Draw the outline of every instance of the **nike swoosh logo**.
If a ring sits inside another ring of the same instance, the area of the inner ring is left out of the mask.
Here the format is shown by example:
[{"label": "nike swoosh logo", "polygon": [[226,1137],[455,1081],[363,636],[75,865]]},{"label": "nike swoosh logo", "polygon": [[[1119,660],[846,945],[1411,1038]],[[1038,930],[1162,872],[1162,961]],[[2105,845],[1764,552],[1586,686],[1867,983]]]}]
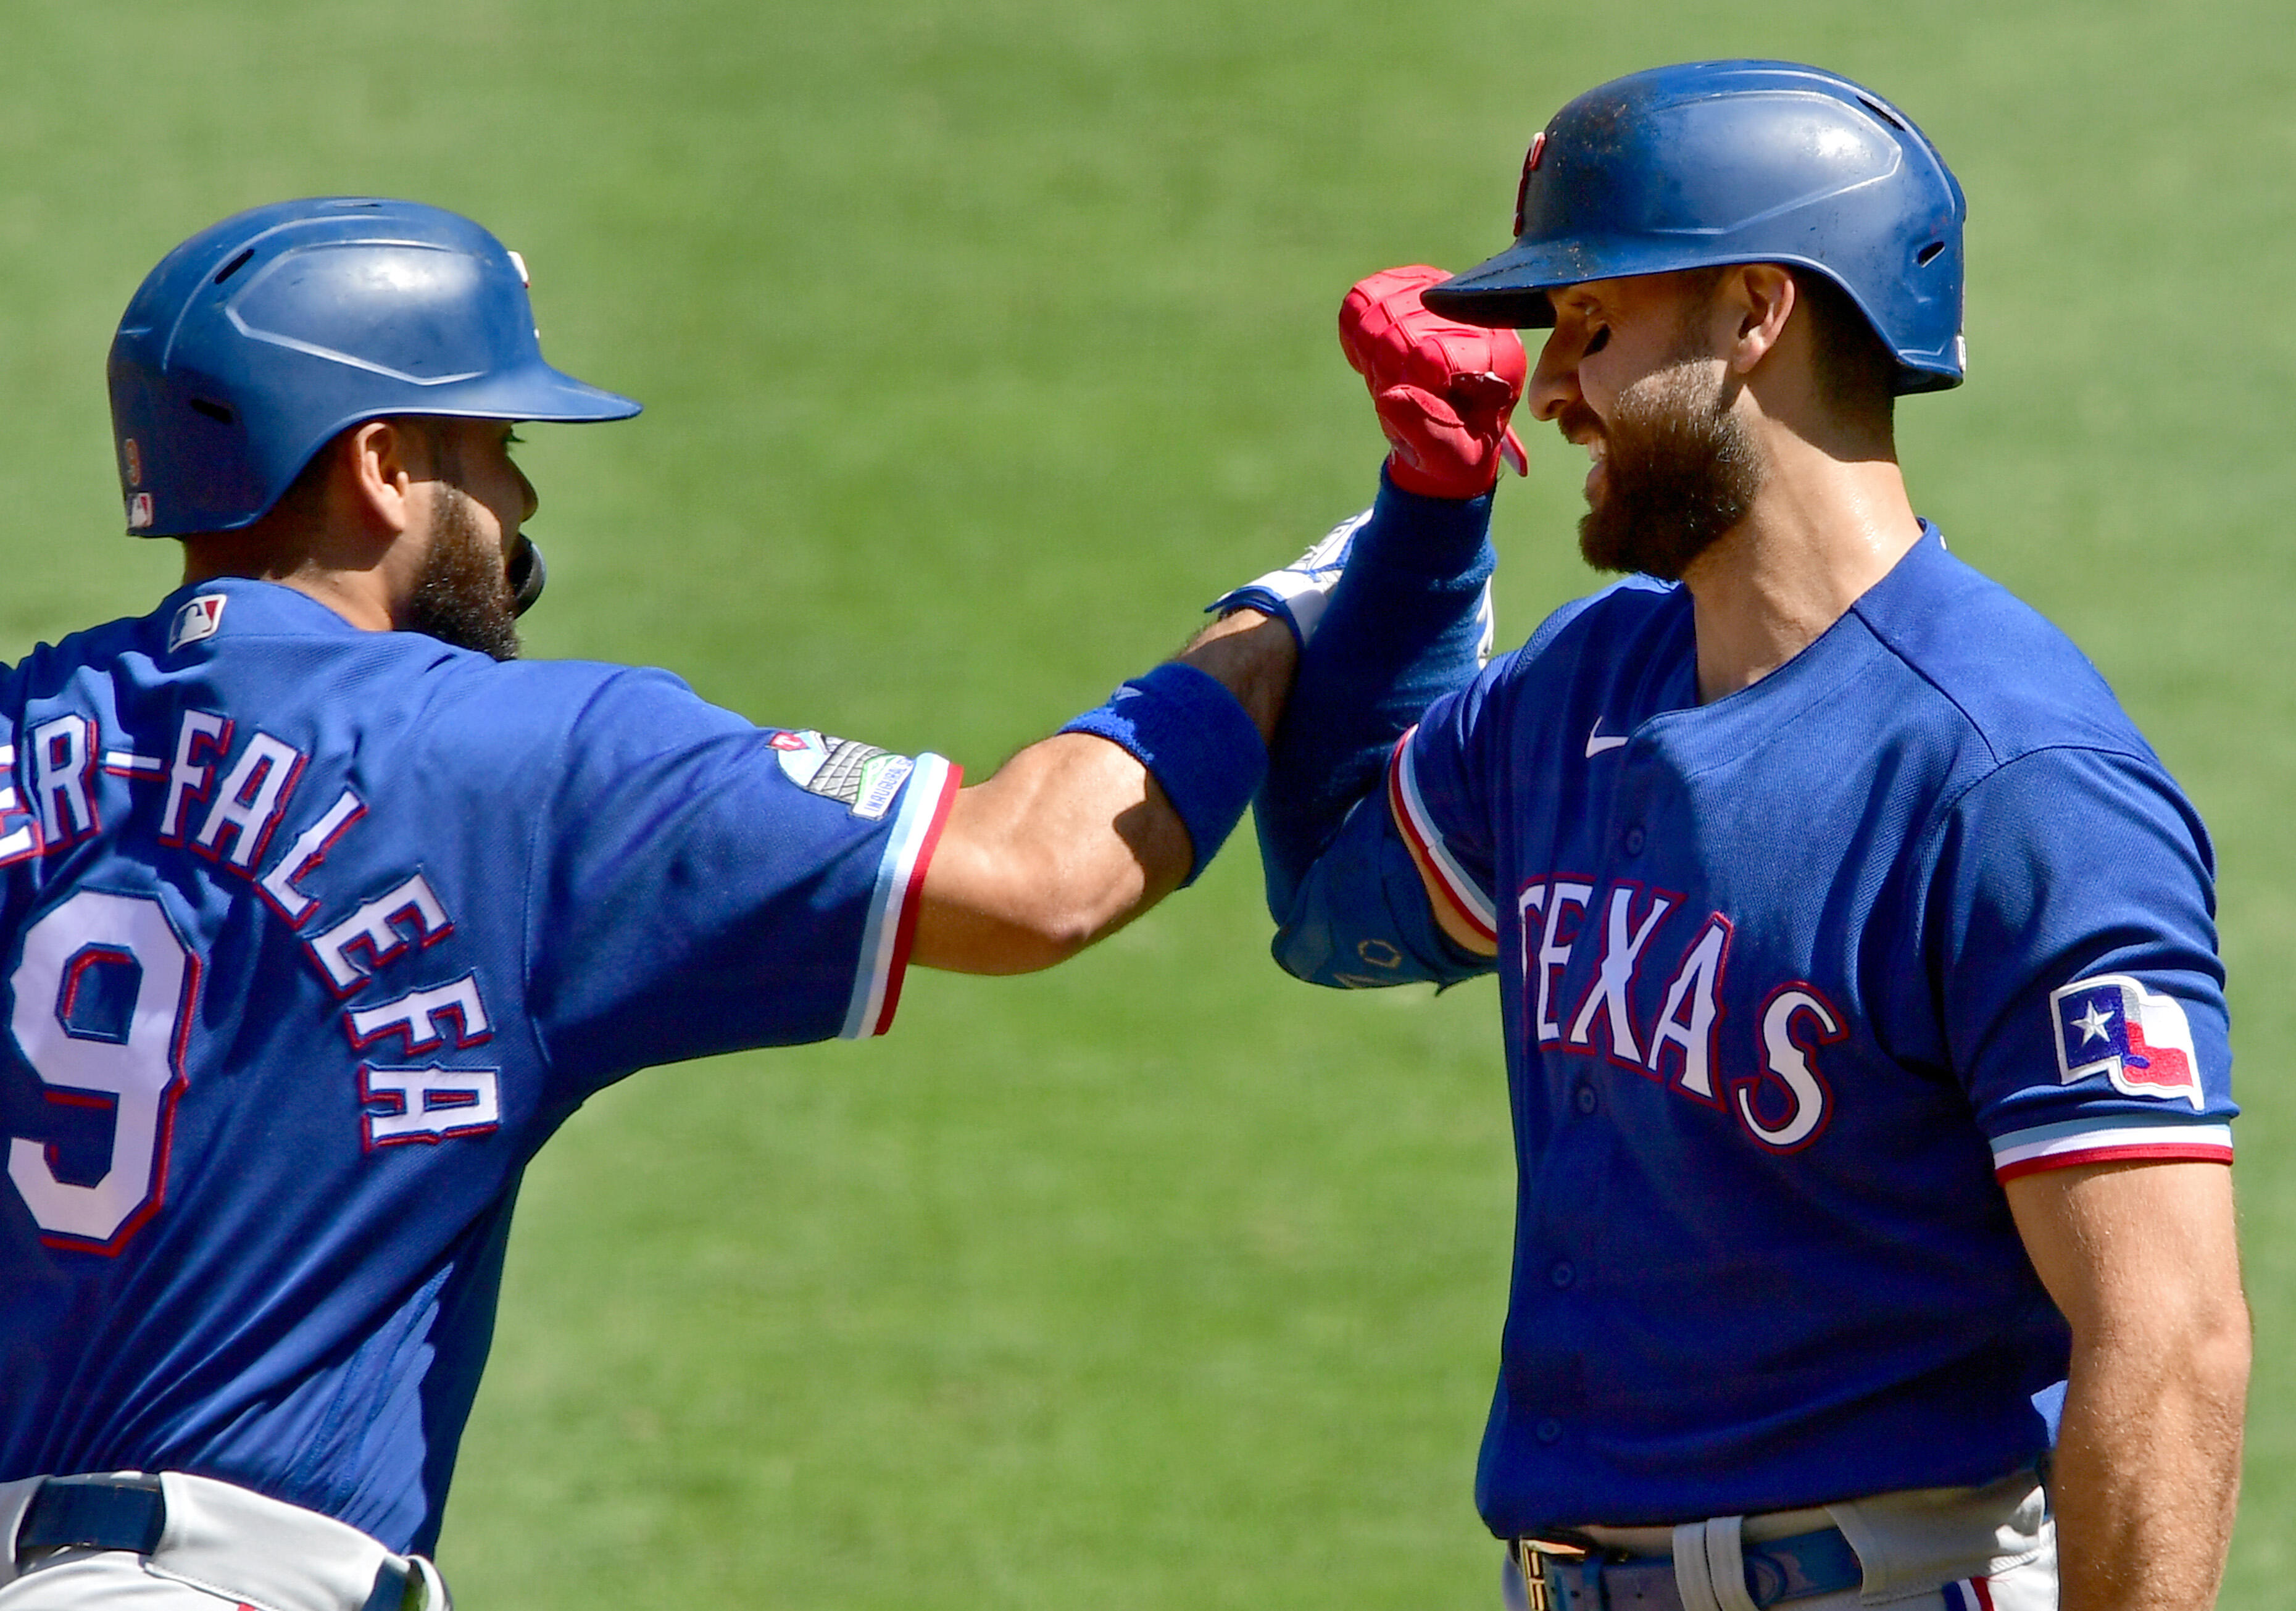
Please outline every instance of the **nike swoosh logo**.
[{"label": "nike swoosh logo", "polygon": [[1630,738],[1625,735],[1604,736],[1600,734],[1599,724],[1590,732],[1586,746],[1585,756],[1591,759],[1608,751],[1622,747],[1628,744]]}]

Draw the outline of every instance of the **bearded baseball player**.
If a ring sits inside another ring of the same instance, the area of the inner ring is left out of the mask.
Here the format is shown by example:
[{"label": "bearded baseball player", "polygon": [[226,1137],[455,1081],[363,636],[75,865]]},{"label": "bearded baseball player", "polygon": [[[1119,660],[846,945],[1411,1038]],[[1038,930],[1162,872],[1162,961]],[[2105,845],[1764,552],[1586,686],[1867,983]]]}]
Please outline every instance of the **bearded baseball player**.
[{"label": "bearded baseball player", "polygon": [[444,1611],[447,1591],[427,1558],[489,1338],[513,1196],[533,1152],[590,1093],[642,1066],[742,1048],[883,1033],[909,964],[996,974],[1046,966],[1119,925],[1200,870],[1249,801],[1296,654],[1291,632],[1245,611],[972,789],[938,756],[901,756],[810,728],[758,728],[652,670],[516,661],[514,617],[541,588],[533,489],[512,459],[510,422],[618,420],[639,406],[551,369],[537,349],[522,261],[471,220],[404,201],[336,197],[258,208],[198,234],[159,263],[126,310],[109,370],[129,529],[183,540],[186,581],[150,614],[81,632],[0,673],[0,1608],[121,1606],[163,1611]]},{"label": "bearded baseball player", "polygon": [[[1476,1497],[1536,1602],[1562,1611],[2204,1607],[2215,1597],[2234,1512],[2250,1344],[2233,1229],[2227,1021],[2213,926],[2212,852],[2201,819],[2087,660],[2046,621],[1964,563],[1911,507],[1892,439],[1894,398],[1961,383],[1964,195],[1931,142],[1884,99],[1830,73],[1787,63],[1724,61],[1639,72],[1572,100],[1529,146],[1512,247],[1463,275],[1392,270],[1357,287],[1341,325],[1395,447],[1374,509],[1306,562],[1224,600],[1285,612],[1307,645],[1258,810],[1280,962],[1300,978],[1342,988],[1496,974],[1519,1170],[1513,1289]],[[1584,557],[1627,579],[1554,612],[1522,647],[1481,666],[1488,502],[1524,364],[1509,327],[1548,330],[1526,387],[1530,411],[1589,454]]]}]

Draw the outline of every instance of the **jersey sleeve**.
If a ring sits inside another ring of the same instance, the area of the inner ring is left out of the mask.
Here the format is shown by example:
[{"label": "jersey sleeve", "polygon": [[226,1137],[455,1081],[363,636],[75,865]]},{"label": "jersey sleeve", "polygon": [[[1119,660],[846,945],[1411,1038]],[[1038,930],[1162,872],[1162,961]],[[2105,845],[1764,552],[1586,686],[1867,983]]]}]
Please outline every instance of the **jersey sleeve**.
[{"label": "jersey sleeve", "polygon": [[1313,634],[1305,641],[1254,810],[1269,911],[1282,925],[1296,906],[1301,882],[1363,800],[1377,793],[1395,741],[1438,696],[1467,684],[1486,663],[1492,622],[1488,586],[1496,558],[1488,537],[1490,497],[1448,501],[1404,492],[1382,470],[1378,501],[1353,527],[1343,569]]},{"label": "jersey sleeve", "polygon": [[2030,753],[1997,769],[1954,804],[1941,829],[1929,924],[1933,975],[1940,983],[1949,1048],[2003,1180],[2045,1169],[2108,1161],[2231,1160],[2233,1104],[2227,1014],[2215,938],[2212,850],[2197,813],[2150,759],[2102,750],[2067,748]]},{"label": "jersey sleeve", "polygon": [[1436,701],[1395,745],[1387,771],[1385,793],[1396,824],[1417,859],[1431,872],[1437,893],[1471,931],[1496,944],[1495,845],[1488,793],[1494,775],[1485,755],[1496,724],[1489,719],[1495,696],[1514,664],[1515,655],[1496,659],[1470,685]]},{"label": "jersey sleeve", "polygon": [[1506,809],[1504,794],[1519,769],[1509,742],[1532,680],[1566,670],[1586,641],[1572,627],[1604,619],[1599,612],[1616,602],[1637,605],[1628,621],[1641,620],[1649,603],[1673,596],[1677,587],[1639,576],[1622,579],[1596,593],[1567,602],[1546,617],[1521,648],[1491,661],[1473,680],[1432,703],[1390,754],[1385,782],[1388,806],[1413,855],[1429,869],[1439,898],[1465,925],[1488,943],[1496,943],[1496,824]]},{"label": "jersey sleeve", "polygon": [[529,920],[529,1004],[554,1067],[585,1089],[643,1066],[742,1048],[882,1033],[890,1025],[914,929],[922,876],[961,777],[957,768],[931,753],[907,758],[811,730],[763,729],[704,702],[666,673],[627,670],[605,681],[570,726],[559,773],[533,839]]}]

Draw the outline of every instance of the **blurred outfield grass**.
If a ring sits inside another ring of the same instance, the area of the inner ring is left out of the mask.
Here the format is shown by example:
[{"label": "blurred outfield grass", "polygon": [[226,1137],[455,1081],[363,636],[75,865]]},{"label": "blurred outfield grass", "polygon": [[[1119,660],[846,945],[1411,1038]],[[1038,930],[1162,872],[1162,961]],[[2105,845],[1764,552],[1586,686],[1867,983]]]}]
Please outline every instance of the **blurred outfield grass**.
[{"label": "blurred outfield grass", "polygon": [[[2296,320],[2291,316],[2296,46],[2280,4],[1695,4],[1241,6],[1215,0],[877,0],[873,3],[9,0],[0,70],[1,653],[149,603],[168,584],[173,551],[119,537],[100,369],[117,311],[162,250],[227,210],[283,195],[373,188],[463,209],[524,251],[555,360],[650,404],[633,425],[530,432],[554,580],[532,651],[664,663],[745,713],[948,754],[979,774],[1178,640],[1201,602],[1366,501],[1382,443],[1330,333],[1346,284],[1389,262],[1466,263],[1501,244],[1521,145],[1555,105],[1604,77],[1661,61],[1747,53],[1819,60],[1890,94],[1936,137],[1972,194],[1969,387],[1906,405],[1901,434],[1916,498],[1964,554],[2058,619],[2103,668],[2217,830],[2243,1102],[2241,1179],[2259,1344],[2245,1513],[2226,1605],[2295,1606],[2296,1126],[2281,1064],[2296,1027],[2296,678],[2289,670]],[[1061,974],[1008,982],[914,975],[889,1040],[733,1058],[636,1078],[581,1114],[532,1171],[499,1330],[441,1552],[469,1607],[1488,1606],[1497,1567],[1468,1497],[1504,1298],[1511,1178],[1490,990],[1317,997],[1267,965],[1254,865],[1240,847],[1197,890]],[[1581,466],[1535,432],[1533,474],[1501,501],[1503,634],[1586,585],[1569,543]]]}]

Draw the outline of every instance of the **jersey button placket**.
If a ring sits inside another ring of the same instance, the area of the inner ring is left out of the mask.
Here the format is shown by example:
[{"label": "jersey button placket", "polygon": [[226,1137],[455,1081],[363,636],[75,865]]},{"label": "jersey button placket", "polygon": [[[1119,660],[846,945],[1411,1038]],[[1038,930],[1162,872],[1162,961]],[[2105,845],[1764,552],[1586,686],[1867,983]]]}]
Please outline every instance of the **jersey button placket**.
[{"label": "jersey button placket", "polygon": [[1600,1097],[1591,1081],[1580,1080],[1572,1092],[1572,1104],[1577,1113],[1583,1116],[1590,1116],[1596,1113],[1600,1106]]}]

